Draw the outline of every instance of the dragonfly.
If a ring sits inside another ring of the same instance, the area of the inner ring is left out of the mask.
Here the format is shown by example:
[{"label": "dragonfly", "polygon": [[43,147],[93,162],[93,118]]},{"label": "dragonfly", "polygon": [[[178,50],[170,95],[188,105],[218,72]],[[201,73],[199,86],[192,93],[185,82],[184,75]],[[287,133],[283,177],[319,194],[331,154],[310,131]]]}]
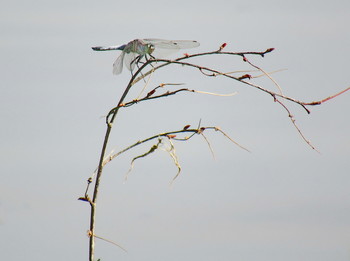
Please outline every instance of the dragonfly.
[{"label": "dragonfly", "polygon": [[129,43],[118,46],[100,46],[92,47],[93,50],[98,51],[103,51],[118,50],[122,51],[122,52],[113,64],[113,74],[117,75],[122,73],[123,67],[123,63],[125,64],[126,68],[132,72],[134,69],[136,64],[144,57],[148,59],[147,55],[152,58],[160,58],[175,52],[181,49],[186,49],[198,47],[200,45],[199,42],[192,40],[171,40],[157,39],[152,38],[148,39],[136,39],[129,42]]}]

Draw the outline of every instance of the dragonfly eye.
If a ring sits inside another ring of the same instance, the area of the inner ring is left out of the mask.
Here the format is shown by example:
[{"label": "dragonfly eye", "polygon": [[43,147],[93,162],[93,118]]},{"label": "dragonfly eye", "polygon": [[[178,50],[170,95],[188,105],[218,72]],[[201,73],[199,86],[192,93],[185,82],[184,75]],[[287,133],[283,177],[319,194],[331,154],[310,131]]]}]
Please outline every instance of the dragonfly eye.
[{"label": "dragonfly eye", "polygon": [[149,54],[152,54],[155,49],[154,45],[150,44],[148,46],[149,50]]}]

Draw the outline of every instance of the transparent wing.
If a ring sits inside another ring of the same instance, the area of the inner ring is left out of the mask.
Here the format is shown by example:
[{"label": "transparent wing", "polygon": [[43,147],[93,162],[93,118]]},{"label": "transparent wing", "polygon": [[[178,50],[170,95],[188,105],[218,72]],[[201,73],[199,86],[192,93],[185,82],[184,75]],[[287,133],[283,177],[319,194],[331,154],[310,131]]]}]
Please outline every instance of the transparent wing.
[{"label": "transparent wing", "polygon": [[171,49],[159,48],[155,48],[155,49],[151,54],[153,57],[161,59],[160,58],[166,57],[175,53],[179,51],[181,49]]},{"label": "transparent wing", "polygon": [[200,45],[197,41],[191,40],[172,40],[156,39],[151,38],[147,39],[142,39],[145,43],[153,45],[155,49],[154,50],[151,55],[155,57],[156,58],[160,58],[165,57],[174,53],[181,49],[185,49],[198,47]]},{"label": "transparent wing", "polygon": [[123,52],[122,52],[113,64],[113,74],[117,75],[121,73],[123,68],[123,62],[125,53]]},{"label": "transparent wing", "polygon": [[168,40],[160,39],[150,38],[148,39],[143,39],[144,42],[154,45],[155,48],[174,49],[185,49],[198,47],[200,45],[199,42],[192,40]]},{"label": "transparent wing", "polygon": [[137,58],[139,55],[139,54],[134,52],[130,52],[130,53],[125,54],[125,58],[124,60],[125,66],[126,66],[128,70],[133,71],[133,70],[135,67]]}]

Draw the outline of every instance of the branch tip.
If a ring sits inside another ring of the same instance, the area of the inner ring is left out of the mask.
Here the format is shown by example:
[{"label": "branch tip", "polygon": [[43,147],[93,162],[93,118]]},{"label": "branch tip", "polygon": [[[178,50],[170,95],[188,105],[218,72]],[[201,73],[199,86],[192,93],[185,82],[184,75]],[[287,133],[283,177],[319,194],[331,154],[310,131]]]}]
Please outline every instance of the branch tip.
[{"label": "branch tip", "polygon": [[220,46],[219,51],[220,51],[224,49],[227,45],[227,43],[224,43]]},{"label": "branch tip", "polygon": [[275,50],[275,48],[269,48],[263,53],[265,54],[271,52]]}]

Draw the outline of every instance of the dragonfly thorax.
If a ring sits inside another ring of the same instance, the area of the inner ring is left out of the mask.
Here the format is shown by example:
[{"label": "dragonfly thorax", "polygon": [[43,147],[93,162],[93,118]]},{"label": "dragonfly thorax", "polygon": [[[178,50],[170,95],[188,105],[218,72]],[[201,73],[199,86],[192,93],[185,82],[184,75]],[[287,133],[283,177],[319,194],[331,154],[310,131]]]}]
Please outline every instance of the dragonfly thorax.
[{"label": "dragonfly thorax", "polygon": [[123,48],[123,52],[128,54],[131,53],[136,53],[142,56],[146,55],[147,54],[151,54],[154,50],[155,49],[154,45],[150,44],[151,43],[146,43],[140,39],[136,39],[128,43],[124,49]]}]

